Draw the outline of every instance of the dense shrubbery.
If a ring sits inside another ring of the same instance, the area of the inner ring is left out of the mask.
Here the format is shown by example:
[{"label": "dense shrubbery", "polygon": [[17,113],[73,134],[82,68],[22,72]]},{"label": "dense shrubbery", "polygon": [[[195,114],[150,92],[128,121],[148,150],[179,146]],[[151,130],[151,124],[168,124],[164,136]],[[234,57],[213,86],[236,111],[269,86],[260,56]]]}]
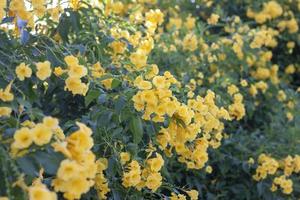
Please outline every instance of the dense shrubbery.
[{"label": "dense shrubbery", "polygon": [[299,175],[300,171],[299,66],[300,36],[298,28],[300,16],[300,1],[217,1],[138,0],[134,1],[85,1],[71,0],[68,5],[42,0],[33,0],[26,3],[21,0],[0,0],[0,16],[2,20],[0,35],[0,193],[0,199],[126,199],[298,199],[300,195]]}]

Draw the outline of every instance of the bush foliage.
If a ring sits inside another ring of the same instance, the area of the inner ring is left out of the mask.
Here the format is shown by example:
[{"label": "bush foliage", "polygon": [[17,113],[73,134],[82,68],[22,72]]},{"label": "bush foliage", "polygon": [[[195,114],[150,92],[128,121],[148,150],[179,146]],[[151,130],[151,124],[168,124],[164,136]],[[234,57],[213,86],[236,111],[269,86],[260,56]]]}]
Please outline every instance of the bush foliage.
[{"label": "bush foliage", "polygon": [[36,0],[0,0],[0,104],[0,200],[111,199],[169,199],[173,200],[220,199],[300,199],[300,112],[299,108],[300,76],[300,36],[299,32],[300,0],[221,1],[217,0],[178,1],[174,0],[81,0],[60,1]]}]

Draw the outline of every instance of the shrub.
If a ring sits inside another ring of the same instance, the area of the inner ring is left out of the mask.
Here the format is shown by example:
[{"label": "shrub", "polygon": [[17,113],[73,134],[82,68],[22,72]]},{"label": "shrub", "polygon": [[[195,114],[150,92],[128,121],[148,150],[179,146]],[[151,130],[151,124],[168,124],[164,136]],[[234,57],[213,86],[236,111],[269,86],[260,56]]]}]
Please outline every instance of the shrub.
[{"label": "shrub", "polygon": [[300,1],[168,1],[152,0],[126,1],[83,1],[73,0],[66,3],[47,1],[37,1],[9,0],[0,2],[0,16],[2,20],[0,34],[0,129],[1,133],[0,148],[0,199],[192,199],[296,199],[300,197],[299,120],[299,35],[298,27]]}]

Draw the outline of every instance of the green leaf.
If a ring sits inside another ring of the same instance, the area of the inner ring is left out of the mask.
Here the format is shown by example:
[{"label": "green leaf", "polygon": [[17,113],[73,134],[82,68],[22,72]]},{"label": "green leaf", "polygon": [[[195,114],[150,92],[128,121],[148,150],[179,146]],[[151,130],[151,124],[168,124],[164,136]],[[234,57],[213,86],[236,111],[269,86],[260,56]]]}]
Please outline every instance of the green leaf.
[{"label": "green leaf", "polygon": [[57,55],[52,51],[49,49],[47,49],[46,52],[47,60],[49,60],[53,66],[61,66],[65,63],[60,62],[62,61],[58,59],[58,55]]},{"label": "green leaf", "polygon": [[135,156],[138,152],[138,148],[137,144],[131,143],[130,142],[127,146],[127,151],[133,156]]},{"label": "green leaf", "polygon": [[114,158],[116,157],[112,157],[108,159],[108,168],[107,170],[110,176],[115,176],[117,172],[117,168],[118,164],[116,159]]},{"label": "green leaf", "polygon": [[100,91],[98,90],[90,90],[85,98],[85,106],[88,106],[93,100],[97,99],[100,95]]},{"label": "green leaf", "polygon": [[125,107],[126,103],[126,99],[124,97],[120,96],[116,101],[115,106],[115,111],[118,113],[120,113],[123,108]]},{"label": "green leaf", "polygon": [[123,128],[121,127],[118,128],[114,130],[113,130],[112,134],[112,138],[119,138],[120,137],[122,132],[123,132]]},{"label": "green leaf", "polygon": [[141,142],[143,134],[143,128],[142,121],[139,117],[135,116],[133,117],[132,117],[129,124],[129,128],[133,135],[133,139],[134,143],[138,144],[139,143]]},{"label": "green leaf", "polygon": [[114,189],[112,189],[113,199],[118,200],[122,199],[121,198],[120,195],[118,191]]},{"label": "green leaf", "polygon": [[17,161],[16,161],[18,165],[25,174],[32,177],[38,176],[39,170],[38,165],[33,157],[29,155],[25,156],[17,159]]},{"label": "green leaf", "polygon": [[71,26],[69,17],[64,13],[61,17],[57,29],[60,36],[64,42],[68,42],[68,35],[70,31],[70,28]]},{"label": "green leaf", "polygon": [[98,125],[97,123],[98,127],[103,127],[101,128],[105,127],[107,128],[107,127],[111,121],[113,114],[114,113],[109,110],[104,110],[104,111],[100,113],[99,117],[97,119]]},{"label": "green leaf", "polygon": [[79,31],[81,27],[80,26],[80,16],[78,12],[71,11],[70,14],[70,21],[72,25],[73,30],[76,32],[77,32]]},{"label": "green leaf", "polygon": [[111,86],[112,89],[114,89],[119,86],[122,82],[121,81],[117,79],[113,79]]},{"label": "green leaf", "polygon": [[113,77],[111,74],[106,74],[102,76],[100,77],[102,78],[98,78],[97,81],[100,81],[98,82],[109,79]]},{"label": "green leaf", "polygon": [[61,162],[64,158],[65,157],[61,154],[53,151],[49,152],[40,151],[36,152],[35,151],[34,157],[41,167],[43,167],[43,168],[47,174],[51,175],[55,175],[59,166]]}]

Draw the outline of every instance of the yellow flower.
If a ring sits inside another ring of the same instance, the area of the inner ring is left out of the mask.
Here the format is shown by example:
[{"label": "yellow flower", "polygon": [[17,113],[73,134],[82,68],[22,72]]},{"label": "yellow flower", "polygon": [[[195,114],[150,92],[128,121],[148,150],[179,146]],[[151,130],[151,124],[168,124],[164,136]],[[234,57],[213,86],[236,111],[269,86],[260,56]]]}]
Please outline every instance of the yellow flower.
[{"label": "yellow flower", "polygon": [[81,195],[89,191],[90,187],[93,186],[94,182],[90,180],[88,180],[84,177],[79,177],[72,179],[66,183],[65,187],[66,187],[67,192],[64,193],[64,197],[67,199],[80,199]]},{"label": "yellow flower", "polygon": [[210,17],[210,18],[207,19],[208,24],[214,25],[217,24],[220,16],[216,14],[212,14]]},{"label": "yellow flower", "polygon": [[73,95],[79,94],[84,95],[85,95],[88,90],[88,86],[81,81],[80,78],[76,77],[68,77],[65,82],[66,86],[65,85],[65,89],[71,91]]},{"label": "yellow flower", "polygon": [[293,161],[294,167],[294,171],[295,173],[299,173],[300,171],[300,156],[298,155],[297,154],[294,158],[294,163]]},{"label": "yellow flower", "polygon": [[10,116],[10,115],[12,111],[12,109],[8,107],[0,107],[0,117],[8,116],[6,117]]},{"label": "yellow flower", "polygon": [[35,126],[35,123],[31,121],[27,120],[26,120],[20,124],[25,127],[32,128]]},{"label": "yellow flower", "polygon": [[35,7],[34,8],[34,14],[38,17],[40,18],[44,16],[47,11],[46,7],[44,5],[40,5]]},{"label": "yellow flower", "polygon": [[174,28],[179,29],[181,28],[182,24],[182,19],[180,18],[169,18],[169,23],[167,25],[167,29],[169,30],[174,27]]},{"label": "yellow flower", "polygon": [[25,127],[16,131],[14,135],[14,147],[20,149],[26,148],[30,146],[31,145],[33,140],[33,136],[30,129]]},{"label": "yellow flower", "polygon": [[91,136],[92,135],[92,131],[89,127],[82,123],[78,122],[76,122],[76,124],[79,128],[79,131],[81,131],[85,133],[86,135]]},{"label": "yellow flower", "polygon": [[166,79],[164,76],[155,76],[152,81],[152,82],[155,87],[159,89],[168,88],[169,85],[167,84]]},{"label": "yellow flower", "polygon": [[0,19],[3,19],[6,13],[5,12],[4,8],[8,7],[7,6],[7,2],[3,0],[1,1],[0,2]]},{"label": "yellow flower", "polygon": [[229,108],[229,112],[231,116],[236,118],[238,120],[242,119],[245,115],[246,110],[245,109],[244,104],[240,103],[236,103],[229,105],[228,110]]},{"label": "yellow flower", "polygon": [[255,84],[255,86],[258,90],[259,88],[264,94],[268,88],[268,84],[266,82],[262,81],[258,82]]},{"label": "yellow flower", "polygon": [[79,63],[78,59],[74,56],[72,55],[68,55],[70,56],[66,56],[64,59],[68,66],[78,65]]},{"label": "yellow flower", "polygon": [[289,41],[288,43],[287,41],[286,47],[289,49],[293,49],[295,46],[295,42],[293,41]]},{"label": "yellow flower", "polygon": [[73,178],[75,178],[81,175],[80,173],[82,172],[82,167],[75,161],[71,161],[73,160],[65,159],[67,160],[63,160],[60,164],[60,166],[57,172],[57,177],[60,179],[67,181]]},{"label": "yellow flower", "polygon": [[112,8],[112,12],[116,14],[122,14],[124,11],[125,6],[124,5],[122,2],[115,2],[111,4]]},{"label": "yellow flower", "polygon": [[59,126],[59,124],[58,119],[51,117],[47,116],[49,117],[44,117],[43,120],[43,124],[50,129],[54,130],[58,128]]},{"label": "yellow flower", "polygon": [[231,96],[236,93],[240,91],[239,90],[238,87],[232,84],[231,85],[227,87],[227,90],[228,94],[232,95]]},{"label": "yellow flower", "polygon": [[259,67],[253,74],[254,77],[258,79],[263,80],[269,78],[271,74],[270,70],[264,67]]},{"label": "yellow flower", "polygon": [[33,138],[34,143],[40,146],[44,145],[50,142],[51,138],[53,134],[50,128],[49,129],[46,125],[39,123],[41,124],[37,124],[32,130]]},{"label": "yellow flower", "polygon": [[104,170],[107,166],[107,159],[105,164],[104,159],[99,159],[96,163],[95,159],[95,155],[90,151],[93,145],[93,140],[91,136],[92,130],[84,124],[77,122],[78,130],[74,132],[67,138],[65,142],[61,143],[55,143],[55,145],[52,145],[56,150],[65,154],[69,159],[62,161],[58,170],[56,179],[52,180],[52,184],[56,192],[63,192],[64,198],[69,199],[80,199],[81,195],[89,191],[90,187],[92,187],[97,180],[95,180],[96,174]]},{"label": "yellow flower", "polygon": [[150,23],[155,25],[153,26],[156,26],[162,24],[164,19],[164,15],[159,9],[153,10],[152,9],[145,14],[146,16],[146,21],[150,22]]},{"label": "yellow flower", "polygon": [[293,189],[293,181],[290,179],[286,179],[286,178],[283,174],[282,176],[274,178],[273,184],[276,186],[276,185],[280,186],[280,188],[284,191],[281,191],[285,194],[289,194],[292,193]]},{"label": "yellow flower", "polygon": [[212,173],[213,170],[211,166],[207,166],[205,169],[205,170],[208,174]]},{"label": "yellow flower", "polygon": [[83,77],[87,75],[87,71],[86,67],[85,67],[81,65],[73,65],[69,66],[69,68],[68,75],[71,77],[75,77],[79,78]]},{"label": "yellow flower", "polygon": [[261,12],[254,15],[256,16],[254,17],[256,22],[260,24],[262,24],[266,22],[269,17],[269,15],[265,13]]},{"label": "yellow flower", "polygon": [[104,86],[106,89],[111,89],[112,85],[113,78],[109,78],[109,79],[102,80],[101,82]]},{"label": "yellow flower", "polygon": [[151,67],[151,69],[145,76],[146,79],[150,79],[157,75],[159,73],[159,69],[157,65],[156,64],[152,64]]},{"label": "yellow flower", "polygon": [[182,194],[180,194],[176,195],[176,194],[172,192],[171,194],[172,196],[171,195],[170,200],[186,200],[186,196]]},{"label": "yellow flower", "polygon": [[56,76],[60,76],[67,71],[65,70],[64,70],[60,67],[55,67],[54,72],[54,73]]},{"label": "yellow flower", "polygon": [[142,41],[141,42],[139,48],[139,50],[141,50],[145,52],[145,54],[149,54],[153,48],[154,46],[154,42],[152,38],[150,37]]},{"label": "yellow flower", "polygon": [[190,30],[194,28],[196,23],[196,18],[189,16],[186,20],[185,24],[186,28]]},{"label": "yellow flower", "polygon": [[291,112],[287,112],[286,115],[286,116],[288,120],[288,121],[292,121],[294,118],[293,114]]},{"label": "yellow flower", "polygon": [[4,90],[2,89],[0,89],[0,99],[5,102],[10,101],[12,101],[14,98],[14,96],[11,92],[11,88],[13,81],[11,81]]},{"label": "yellow flower", "polygon": [[67,140],[69,144],[69,148],[71,151],[72,149],[74,153],[83,152],[91,149],[94,143],[93,144],[93,139],[92,139],[87,131],[83,130],[78,130],[70,135]]},{"label": "yellow flower", "polygon": [[156,173],[152,173],[147,177],[146,182],[146,186],[154,192],[161,186],[162,182],[162,177],[160,173],[154,172]]},{"label": "yellow flower", "polygon": [[199,194],[197,190],[189,190],[191,191],[186,191],[186,192],[189,196],[191,199],[192,200],[198,200],[198,198]]},{"label": "yellow flower", "polygon": [[78,10],[81,6],[81,1],[79,0],[70,0],[69,4],[72,9],[74,10]]},{"label": "yellow flower", "polygon": [[51,76],[51,71],[52,73],[51,66],[51,65],[49,61],[44,61],[46,62],[40,62],[36,63],[37,71],[36,76],[37,74],[37,76],[40,80],[44,80]]},{"label": "yellow flower", "polygon": [[254,86],[256,85],[251,85],[249,89],[249,91],[250,95],[255,97],[256,96],[258,92],[256,87]]},{"label": "yellow flower", "polygon": [[126,43],[125,43],[121,41],[114,41],[109,45],[112,49],[114,54],[123,54],[126,48]]},{"label": "yellow flower", "polygon": [[281,91],[278,91],[277,99],[282,102],[283,101],[285,101],[287,97],[286,96],[285,92],[283,90],[279,90]]},{"label": "yellow flower", "polygon": [[121,152],[120,155],[121,160],[121,164],[123,165],[130,160],[130,154],[127,152]]},{"label": "yellow flower", "polygon": [[264,8],[262,12],[267,14],[268,15],[272,18],[273,18],[273,19],[278,17],[282,15],[283,11],[282,7],[275,1],[271,1],[267,2],[264,6]]},{"label": "yellow flower", "polygon": [[183,47],[184,50],[195,51],[197,49],[198,45],[198,41],[196,35],[192,34],[187,34],[184,39],[182,43]]},{"label": "yellow flower", "polygon": [[269,189],[273,192],[277,191],[278,188],[277,187],[275,184],[272,184],[271,188]]},{"label": "yellow flower", "polygon": [[107,199],[106,195],[110,190],[108,186],[107,180],[104,176],[103,172],[102,171],[98,171],[101,172],[97,174],[95,178],[95,188],[97,191],[98,197],[100,197],[100,199]]},{"label": "yellow flower", "polygon": [[92,76],[95,78],[99,78],[105,74],[105,70],[104,69],[101,65],[100,62],[98,62],[93,65],[92,66]]},{"label": "yellow flower", "polygon": [[134,186],[138,185],[141,181],[141,171],[139,163],[135,160],[134,160],[129,163],[129,167],[130,171],[123,174],[122,183],[123,186],[127,188],[127,187]]},{"label": "yellow flower", "polygon": [[136,85],[139,89],[144,90],[148,90],[152,88],[152,86],[151,82],[142,80],[143,81],[141,81]]},{"label": "yellow flower", "polygon": [[251,165],[253,165],[255,162],[253,158],[251,156],[248,160],[248,164]]},{"label": "yellow flower", "polygon": [[293,18],[291,19],[290,20],[285,23],[287,23],[287,27],[289,31],[289,33],[292,33],[290,34],[298,32],[299,28],[297,20],[294,18]]},{"label": "yellow flower", "polygon": [[51,9],[48,9],[49,14],[50,13],[52,20],[54,20],[56,22],[60,21],[59,20],[59,15],[62,10],[60,6],[61,5],[57,5],[57,6]]},{"label": "yellow flower", "polygon": [[134,64],[137,69],[138,70],[139,70],[144,67],[146,66],[148,57],[145,53],[144,51],[140,50],[139,50],[135,52],[130,55],[130,61]]},{"label": "yellow flower", "polygon": [[59,152],[63,154],[67,157],[71,157],[71,154],[67,148],[67,142],[55,142],[50,145],[53,147],[54,151]]},{"label": "yellow flower", "polygon": [[37,184],[39,185],[34,185],[29,187],[28,191],[29,197],[30,200],[57,200],[57,198],[56,193],[50,191],[46,186],[42,184]]},{"label": "yellow flower", "polygon": [[244,79],[243,78],[240,82],[241,86],[243,87],[247,87],[248,86],[248,82]]},{"label": "yellow flower", "polygon": [[26,78],[30,78],[32,74],[32,70],[31,69],[28,65],[25,65],[25,63],[21,63],[19,66],[17,66],[15,71],[19,80],[22,81]]},{"label": "yellow flower", "polygon": [[108,160],[105,158],[99,158],[96,162],[98,170],[99,171],[103,171],[107,169],[108,165]]},{"label": "yellow flower", "polygon": [[151,170],[151,171],[156,172],[157,172],[161,169],[164,164],[164,161],[161,155],[157,153],[156,154],[156,158],[152,158],[148,160],[147,159],[147,164],[148,164]]},{"label": "yellow flower", "polygon": [[292,64],[290,65],[288,65],[285,69],[285,73],[287,74],[291,74],[295,73],[296,70],[294,65]]}]

